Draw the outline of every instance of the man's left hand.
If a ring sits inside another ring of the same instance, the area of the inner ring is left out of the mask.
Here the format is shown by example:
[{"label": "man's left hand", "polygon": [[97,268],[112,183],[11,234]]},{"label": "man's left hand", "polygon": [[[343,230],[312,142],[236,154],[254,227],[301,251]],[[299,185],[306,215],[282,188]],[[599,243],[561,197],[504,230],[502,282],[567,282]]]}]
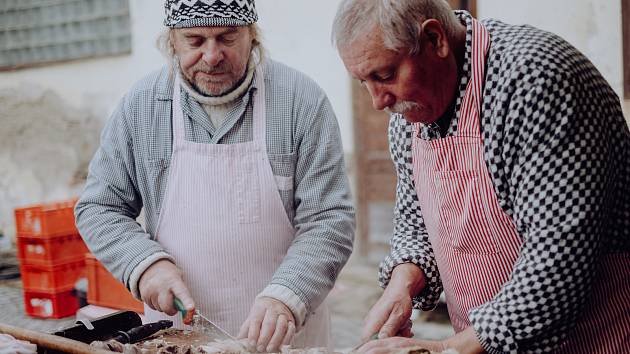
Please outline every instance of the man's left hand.
[{"label": "man's left hand", "polygon": [[255,349],[259,352],[272,352],[279,351],[280,346],[290,344],[296,329],[294,316],[288,307],[278,300],[268,297],[259,297],[255,301],[246,320],[241,327],[238,338],[246,338],[251,349]]}]

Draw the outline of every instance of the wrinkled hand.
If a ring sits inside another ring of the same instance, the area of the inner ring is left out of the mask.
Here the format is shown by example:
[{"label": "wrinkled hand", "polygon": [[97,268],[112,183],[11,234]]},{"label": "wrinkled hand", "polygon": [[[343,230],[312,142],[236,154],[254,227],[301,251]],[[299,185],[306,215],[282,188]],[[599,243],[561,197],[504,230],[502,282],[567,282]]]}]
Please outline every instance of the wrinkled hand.
[{"label": "wrinkled hand", "polygon": [[169,260],[163,259],[156,262],[146,269],[142,275],[139,282],[139,289],[142,301],[146,303],[151,308],[157,311],[163,312],[171,316],[176,314],[177,310],[174,305],[174,297],[179,298],[187,311],[194,311],[195,305],[191,295],[187,287],[183,282],[181,270]]},{"label": "wrinkled hand", "polygon": [[371,341],[359,348],[358,352],[364,354],[380,354],[391,353],[405,348],[416,347],[416,346],[436,352],[441,352],[447,349],[445,343],[441,342],[420,340],[401,337],[391,337],[388,338]]},{"label": "wrinkled hand", "polygon": [[418,294],[426,286],[425,277],[423,271],[415,265],[410,263],[405,263],[395,267],[392,273],[390,281],[383,294],[377,302],[371,309],[366,317],[364,327],[362,333],[362,340],[366,340],[376,333],[380,339],[391,337],[397,335],[407,337],[411,337],[411,323],[410,318],[412,310],[412,297]]},{"label": "wrinkled hand", "polygon": [[357,350],[359,353],[372,354],[389,353],[406,348],[413,347],[420,347],[431,351],[440,352],[444,351],[448,349],[452,349],[461,354],[480,354],[485,352],[478,339],[473,327],[469,327],[453,336],[440,341],[435,341],[412,339],[400,337],[394,337],[383,339],[375,340],[367,343]]},{"label": "wrinkled hand", "polygon": [[247,342],[251,349],[255,349],[259,352],[272,352],[279,351],[280,346],[290,344],[296,329],[294,316],[288,307],[281,302],[275,299],[267,297],[259,297],[255,301],[246,320],[241,327],[239,333],[238,338],[246,338]]},{"label": "wrinkled hand", "polygon": [[391,288],[387,288],[375,305],[371,309],[365,319],[365,323],[362,333],[362,339],[365,340],[375,333],[378,333],[378,338],[383,338],[392,337],[398,334],[405,337],[411,337],[411,323],[410,318],[412,310],[412,301],[410,295],[406,292]]}]

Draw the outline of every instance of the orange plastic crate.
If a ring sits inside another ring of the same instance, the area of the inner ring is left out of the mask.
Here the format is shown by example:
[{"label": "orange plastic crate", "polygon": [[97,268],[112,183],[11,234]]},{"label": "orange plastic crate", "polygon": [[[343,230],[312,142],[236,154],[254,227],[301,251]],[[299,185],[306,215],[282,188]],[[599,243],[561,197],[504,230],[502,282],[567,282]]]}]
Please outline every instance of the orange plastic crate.
[{"label": "orange plastic crate", "polygon": [[30,237],[17,236],[17,241],[18,257],[22,265],[42,265],[53,266],[74,261],[78,261],[83,259],[84,255],[88,250],[80,235],[75,234],[64,236],[58,236],[50,238]]},{"label": "orange plastic crate", "polygon": [[62,318],[74,315],[79,308],[79,302],[71,289],[58,292],[24,291],[24,299],[25,311],[29,316],[41,318]]},{"label": "orange plastic crate", "polygon": [[85,258],[88,283],[87,302],[90,304],[117,309],[128,310],[134,311],[140,313],[144,313],[144,307],[142,302],[134,298],[132,294],[128,291],[124,285],[120,282],[91,254],[87,254]]},{"label": "orange plastic crate", "polygon": [[74,234],[79,234],[75,224],[74,209],[77,199],[31,206],[29,207],[14,209],[16,223],[17,236],[30,237],[47,237]]},{"label": "orange plastic crate", "polygon": [[78,279],[85,276],[85,259],[81,260],[52,266],[30,265],[24,264],[20,266],[20,269],[23,288],[28,291],[59,291],[73,287]]}]

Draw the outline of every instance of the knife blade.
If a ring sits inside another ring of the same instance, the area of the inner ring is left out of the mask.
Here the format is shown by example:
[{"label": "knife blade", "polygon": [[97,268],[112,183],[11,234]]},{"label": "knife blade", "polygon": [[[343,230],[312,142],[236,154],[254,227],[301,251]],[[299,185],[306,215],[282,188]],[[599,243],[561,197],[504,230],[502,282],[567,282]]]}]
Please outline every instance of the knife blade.
[{"label": "knife blade", "polygon": [[192,322],[193,332],[202,333],[207,336],[211,340],[232,340],[237,341],[237,339],[196,310],[193,310],[192,315],[184,306],[180,299],[176,298],[174,300],[174,304],[177,309],[182,315],[183,318],[188,318],[192,317]]},{"label": "knife blade", "polygon": [[212,339],[229,340],[237,341],[237,339],[231,335],[226,331],[207,318],[197,311],[193,317],[193,329],[196,325],[200,327],[202,332]]}]

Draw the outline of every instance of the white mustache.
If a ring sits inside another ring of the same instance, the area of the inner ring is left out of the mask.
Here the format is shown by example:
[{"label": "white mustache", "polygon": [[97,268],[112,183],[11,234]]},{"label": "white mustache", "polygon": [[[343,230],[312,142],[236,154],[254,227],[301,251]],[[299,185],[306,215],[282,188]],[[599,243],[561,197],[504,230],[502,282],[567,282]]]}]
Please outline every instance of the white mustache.
[{"label": "white mustache", "polygon": [[385,111],[390,114],[395,113],[403,114],[408,111],[414,109],[422,109],[422,106],[415,102],[409,101],[402,101],[395,103],[393,106],[385,108]]}]

